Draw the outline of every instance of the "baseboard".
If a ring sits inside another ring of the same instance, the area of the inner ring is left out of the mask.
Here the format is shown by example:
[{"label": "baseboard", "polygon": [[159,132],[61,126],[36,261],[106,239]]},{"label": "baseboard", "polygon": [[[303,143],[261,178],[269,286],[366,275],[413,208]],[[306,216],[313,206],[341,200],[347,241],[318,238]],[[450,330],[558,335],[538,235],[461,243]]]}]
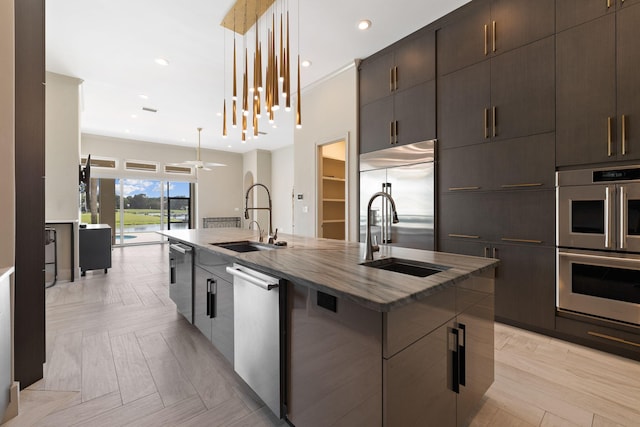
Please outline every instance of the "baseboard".
[{"label": "baseboard", "polygon": [[10,401],[8,406],[5,411],[4,418],[0,422],[2,424],[17,416],[19,412],[20,400],[20,391],[19,382],[15,381],[12,385],[10,389]]}]

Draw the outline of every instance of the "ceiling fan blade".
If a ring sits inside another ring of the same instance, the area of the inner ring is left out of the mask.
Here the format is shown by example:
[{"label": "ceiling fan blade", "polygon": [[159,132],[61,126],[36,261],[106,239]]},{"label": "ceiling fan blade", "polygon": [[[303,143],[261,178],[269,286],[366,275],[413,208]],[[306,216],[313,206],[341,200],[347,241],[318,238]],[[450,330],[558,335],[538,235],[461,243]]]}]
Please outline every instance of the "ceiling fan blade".
[{"label": "ceiling fan blade", "polygon": [[219,163],[206,162],[202,165],[209,167],[223,167],[227,165]]},{"label": "ceiling fan blade", "polygon": [[212,171],[212,169],[206,167],[202,167],[200,168],[199,169],[199,170],[208,171]]}]

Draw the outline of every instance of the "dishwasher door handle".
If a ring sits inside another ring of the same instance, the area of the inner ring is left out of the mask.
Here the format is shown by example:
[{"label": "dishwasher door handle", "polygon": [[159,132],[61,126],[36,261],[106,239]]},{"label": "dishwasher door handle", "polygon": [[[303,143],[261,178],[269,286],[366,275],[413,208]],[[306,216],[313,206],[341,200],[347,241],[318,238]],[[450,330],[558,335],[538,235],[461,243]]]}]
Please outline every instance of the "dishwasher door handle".
[{"label": "dishwasher door handle", "polygon": [[269,282],[245,272],[240,269],[236,267],[226,267],[226,271],[230,274],[240,279],[245,280],[250,283],[267,290],[267,291],[278,287],[280,285],[276,282]]},{"label": "dishwasher door handle", "polygon": [[191,251],[191,248],[189,247],[185,247],[181,245],[173,244],[170,245],[170,250],[172,250],[178,252],[182,254],[186,254],[186,253]]}]

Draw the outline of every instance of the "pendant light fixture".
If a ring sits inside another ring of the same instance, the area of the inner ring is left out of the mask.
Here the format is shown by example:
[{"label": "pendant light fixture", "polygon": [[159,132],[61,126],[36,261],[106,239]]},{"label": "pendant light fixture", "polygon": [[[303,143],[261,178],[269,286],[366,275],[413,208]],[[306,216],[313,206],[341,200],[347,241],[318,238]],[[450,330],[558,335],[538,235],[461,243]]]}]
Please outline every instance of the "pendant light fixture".
[{"label": "pendant light fixture", "polygon": [[[241,138],[243,142],[259,135],[259,123],[264,111],[270,124],[276,127],[279,111],[290,112],[292,107],[291,72],[291,31],[288,0],[237,0],[222,22],[222,26],[234,32],[233,51],[233,97],[232,124],[235,129],[237,122],[237,103],[241,101],[240,108],[242,117]],[[301,114],[299,34],[299,2],[298,0],[297,50],[297,98],[295,123],[297,128],[301,127]],[[244,59],[241,88],[242,98],[238,92],[238,64],[236,34],[243,35]],[[248,49],[246,41],[247,32],[252,29],[255,33],[254,43],[250,43],[252,52]],[[226,121],[226,99],[223,106],[223,136],[227,134]],[[263,41],[267,48],[263,50]],[[252,127],[251,134],[248,126]]]}]

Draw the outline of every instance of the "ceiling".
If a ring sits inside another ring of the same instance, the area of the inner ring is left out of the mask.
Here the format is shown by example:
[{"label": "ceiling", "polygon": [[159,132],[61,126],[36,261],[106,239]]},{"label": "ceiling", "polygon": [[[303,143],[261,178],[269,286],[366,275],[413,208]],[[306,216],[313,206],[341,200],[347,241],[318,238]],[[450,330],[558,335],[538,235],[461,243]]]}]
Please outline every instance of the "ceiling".
[{"label": "ceiling", "polygon": [[[46,67],[49,71],[82,79],[81,94],[81,132],[86,133],[169,144],[194,146],[197,142],[197,127],[202,127],[202,147],[242,153],[258,148],[271,150],[292,144],[295,112],[276,111],[276,128],[270,126],[263,115],[258,129],[266,134],[242,144],[239,129],[232,129],[228,118],[229,138],[222,139],[222,110],[225,97],[230,115],[231,69],[234,33],[221,27],[220,23],[233,4],[233,0],[58,0],[46,2]],[[292,63],[298,51],[302,60],[311,60],[312,65],[301,72],[303,127],[305,118],[304,105],[304,88],[354,63],[354,59],[366,57],[457,8],[470,0],[326,0],[320,1],[278,0],[278,9],[287,4],[290,11]],[[356,24],[363,19],[372,21],[371,29],[359,31]],[[255,43],[253,31],[248,31],[246,44],[249,48]],[[160,57],[167,59],[169,66],[159,66],[154,60]],[[235,35],[239,53],[244,43],[242,36]],[[156,113],[144,111],[143,107],[157,109]]]}]

